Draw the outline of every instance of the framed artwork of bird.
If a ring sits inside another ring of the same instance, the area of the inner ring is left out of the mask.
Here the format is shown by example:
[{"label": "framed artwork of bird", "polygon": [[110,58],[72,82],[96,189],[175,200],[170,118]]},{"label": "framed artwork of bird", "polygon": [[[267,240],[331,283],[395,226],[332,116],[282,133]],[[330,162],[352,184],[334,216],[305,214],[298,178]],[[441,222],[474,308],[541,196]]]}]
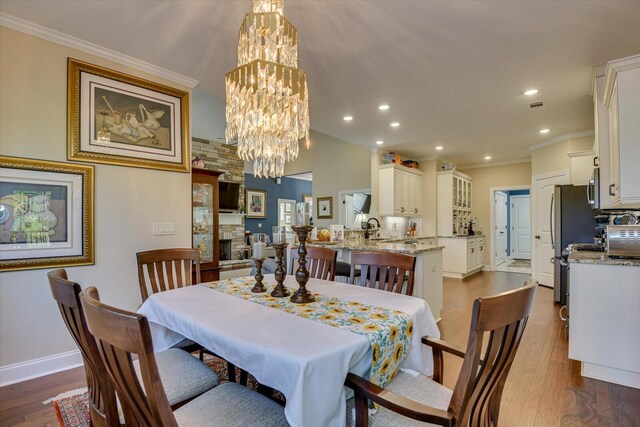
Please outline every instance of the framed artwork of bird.
[{"label": "framed artwork of bird", "polygon": [[188,172],[190,167],[188,126],[189,120],[189,105],[188,92],[94,65],[68,58],[68,159],[72,160]]}]

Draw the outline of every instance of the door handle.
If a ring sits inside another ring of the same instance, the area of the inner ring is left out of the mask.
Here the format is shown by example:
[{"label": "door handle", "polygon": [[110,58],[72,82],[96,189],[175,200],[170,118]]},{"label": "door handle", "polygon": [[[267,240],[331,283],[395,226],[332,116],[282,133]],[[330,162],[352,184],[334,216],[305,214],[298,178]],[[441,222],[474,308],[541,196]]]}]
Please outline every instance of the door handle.
[{"label": "door handle", "polygon": [[553,222],[554,202],[555,194],[553,194],[551,198],[550,211],[550,232],[551,244],[553,250],[555,248],[553,232]]},{"label": "door handle", "polygon": [[541,239],[541,236],[540,235],[535,235],[535,239],[539,239],[537,240]]},{"label": "door handle", "polygon": [[609,190],[609,195],[611,196],[615,196],[615,192],[613,190],[615,186],[615,183],[611,184],[610,183]]},{"label": "door handle", "polygon": [[563,317],[563,311],[568,314],[568,307],[565,305],[561,307],[559,311],[559,316],[561,320],[566,322],[568,317],[569,316],[565,315]]}]

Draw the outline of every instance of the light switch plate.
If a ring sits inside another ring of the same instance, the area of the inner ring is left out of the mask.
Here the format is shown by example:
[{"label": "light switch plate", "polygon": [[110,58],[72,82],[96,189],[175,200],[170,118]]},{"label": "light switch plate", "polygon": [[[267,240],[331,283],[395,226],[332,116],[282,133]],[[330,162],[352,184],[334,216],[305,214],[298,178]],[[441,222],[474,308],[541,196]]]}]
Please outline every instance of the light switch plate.
[{"label": "light switch plate", "polygon": [[163,235],[175,235],[175,223],[173,222],[169,222],[165,223],[153,223],[153,234],[154,236]]}]

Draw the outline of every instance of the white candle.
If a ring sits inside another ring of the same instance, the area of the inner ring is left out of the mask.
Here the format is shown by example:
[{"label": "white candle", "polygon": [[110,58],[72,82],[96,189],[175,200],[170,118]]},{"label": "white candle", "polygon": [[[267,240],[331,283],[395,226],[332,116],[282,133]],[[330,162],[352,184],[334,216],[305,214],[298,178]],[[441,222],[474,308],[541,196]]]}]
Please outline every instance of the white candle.
[{"label": "white candle", "polygon": [[266,250],[266,243],[262,242],[257,242],[253,244],[253,257],[256,258],[261,258],[265,256]]}]

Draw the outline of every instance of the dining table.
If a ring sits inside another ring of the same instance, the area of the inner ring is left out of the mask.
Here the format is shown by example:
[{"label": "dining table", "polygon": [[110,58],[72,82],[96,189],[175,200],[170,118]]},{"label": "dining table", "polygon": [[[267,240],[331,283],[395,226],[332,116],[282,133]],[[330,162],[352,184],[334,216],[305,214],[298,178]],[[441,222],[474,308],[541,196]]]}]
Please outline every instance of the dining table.
[{"label": "dining table", "polygon": [[[377,344],[373,344],[366,334],[357,333],[336,323],[326,309],[339,313],[340,307],[355,307],[362,311],[396,314],[398,319],[405,319],[405,328],[399,331],[405,335],[406,351],[398,368],[416,374],[433,375],[433,361],[431,349],[420,342],[423,336],[440,337],[439,329],[428,305],[423,299],[355,285],[310,278],[306,287],[316,298],[315,302],[291,306],[287,298],[282,299],[270,298],[269,293],[276,283],[273,275],[265,275],[263,281],[269,291],[260,295],[234,292],[256,282],[252,277],[231,279],[179,288],[151,295],[137,311],[149,320],[154,350],[160,351],[168,348],[187,338],[196,342],[223,358],[253,375],[259,383],[280,391],[286,398],[285,415],[291,427],[344,426],[346,422],[346,401],[349,390],[343,385],[348,372],[368,378],[378,351]],[[287,276],[283,284],[292,292],[299,288],[294,276]],[[324,310],[322,319],[308,315],[317,310]]]}]

